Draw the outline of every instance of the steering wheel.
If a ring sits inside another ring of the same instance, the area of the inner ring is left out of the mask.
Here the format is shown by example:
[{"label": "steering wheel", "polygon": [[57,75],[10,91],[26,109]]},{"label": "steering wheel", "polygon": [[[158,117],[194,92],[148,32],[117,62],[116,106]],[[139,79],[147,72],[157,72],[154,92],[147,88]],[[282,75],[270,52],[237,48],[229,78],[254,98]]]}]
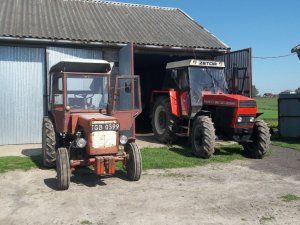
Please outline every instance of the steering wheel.
[{"label": "steering wheel", "polygon": [[[77,98],[83,99],[84,107],[86,109],[91,108],[95,108],[95,106],[90,103],[88,105],[88,99],[90,99],[95,95],[93,94],[85,93],[81,93],[79,94],[74,94],[74,97]],[[81,108],[80,106],[77,108]]]},{"label": "steering wheel", "polygon": [[94,94],[85,93],[82,93],[78,94],[74,94],[75,98],[78,98],[78,96],[82,98],[87,100],[88,99],[92,98],[94,95]]}]

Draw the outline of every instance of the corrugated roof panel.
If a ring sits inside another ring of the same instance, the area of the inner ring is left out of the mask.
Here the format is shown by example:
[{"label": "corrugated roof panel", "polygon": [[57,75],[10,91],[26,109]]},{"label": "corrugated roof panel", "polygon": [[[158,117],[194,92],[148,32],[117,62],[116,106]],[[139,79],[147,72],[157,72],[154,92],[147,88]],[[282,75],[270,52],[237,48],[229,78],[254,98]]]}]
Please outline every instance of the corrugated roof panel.
[{"label": "corrugated roof panel", "polygon": [[126,43],[131,42],[144,45],[147,44],[161,46],[190,47],[213,49],[228,49],[228,47],[179,9],[119,3],[81,0],[2,0],[0,3],[0,36],[38,38],[43,39],[66,40],[97,42]]}]

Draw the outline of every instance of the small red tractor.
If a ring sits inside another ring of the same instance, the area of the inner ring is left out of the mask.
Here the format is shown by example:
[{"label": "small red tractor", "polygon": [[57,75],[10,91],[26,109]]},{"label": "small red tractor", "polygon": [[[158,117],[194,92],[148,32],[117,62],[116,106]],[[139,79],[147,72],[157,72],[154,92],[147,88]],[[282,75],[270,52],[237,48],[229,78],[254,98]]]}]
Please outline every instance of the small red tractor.
[{"label": "small red tractor", "polygon": [[[136,181],[140,179],[142,167],[140,150],[135,142],[135,118],[141,111],[139,76],[111,76],[111,64],[103,60],[88,60],[76,61],[66,60],[58,63],[51,67],[50,72],[48,113],[43,120],[42,138],[43,158],[43,164],[47,167],[54,167],[56,163],[58,185],[58,189],[64,190],[69,188],[71,172],[78,166],[93,166],[94,170],[97,175],[114,175],[116,168],[116,163],[121,161],[125,167],[129,180]],[[120,150],[120,145],[124,145],[124,151]]]},{"label": "small red tractor", "polygon": [[167,74],[161,90],[153,90],[151,100],[153,106],[151,115],[152,119],[152,127],[155,137],[160,141],[166,143],[171,143],[175,141],[177,137],[189,137],[194,154],[199,157],[208,158],[214,153],[215,139],[232,140],[238,142],[244,147],[245,152],[249,157],[256,158],[262,158],[265,154],[270,144],[270,135],[268,126],[265,122],[257,118],[260,114],[257,111],[257,107],[256,100],[237,94],[229,93],[224,71],[225,69],[224,62],[218,61],[208,61],[192,59],[168,63],[166,68]]}]

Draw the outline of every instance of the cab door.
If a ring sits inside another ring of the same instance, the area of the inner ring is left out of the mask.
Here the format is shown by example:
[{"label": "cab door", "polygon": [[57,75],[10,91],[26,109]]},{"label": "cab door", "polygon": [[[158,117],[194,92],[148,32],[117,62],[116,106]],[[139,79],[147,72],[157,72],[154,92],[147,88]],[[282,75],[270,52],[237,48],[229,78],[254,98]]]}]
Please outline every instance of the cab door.
[{"label": "cab door", "polygon": [[134,76],[134,63],[133,44],[129,43],[119,51],[119,75],[115,76],[114,79],[113,107],[111,114],[119,120],[120,124],[120,135],[124,135],[130,138],[135,138],[135,119],[141,112],[141,108],[140,81],[139,76]]},{"label": "cab door", "polygon": [[141,112],[141,102],[140,87],[140,83],[139,76],[131,76],[133,77],[125,76],[118,76],[116,79],[114,98],[112,116],[116,117],[119,121],[120,125],[120,134],[128,137],[129,138],[135,138],[135,119]]},{"label": "cab door", "polygon": [[214,60],[219,61],[223,61],[225,64],[225,72],[226,78],[230,92],[231,93],[240,94],[251,98],[252,94],[251,90],[252,88],[252,51],[250,47],[246,49],[240,50],[226,53],[215,57]]}]

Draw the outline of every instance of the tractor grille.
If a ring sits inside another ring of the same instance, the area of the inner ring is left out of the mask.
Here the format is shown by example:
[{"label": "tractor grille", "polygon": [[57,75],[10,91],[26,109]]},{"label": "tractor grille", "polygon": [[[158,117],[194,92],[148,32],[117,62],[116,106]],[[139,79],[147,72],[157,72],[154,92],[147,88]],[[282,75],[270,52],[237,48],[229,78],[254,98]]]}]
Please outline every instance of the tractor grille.
[{"label": "tractor grille", "polygon": [[[100,131],[93,131],[92,134],[92,147],[95,148],[108,148],[115,147],[117,144],[117,131],[115,130],[104,130]],[[117,122],[115,121],[95,121],[92,123],[92,127],[95,127],[95,125],[101,125],[105,126],[105,124],[117,124]]]},{"label": "tractor grille", "polygon": [[245,101],[240,101],[239,106],[239,107],[244,108],[256,108],[257,104],[256,106],[256,101],[254,100],[243,100]]}]

